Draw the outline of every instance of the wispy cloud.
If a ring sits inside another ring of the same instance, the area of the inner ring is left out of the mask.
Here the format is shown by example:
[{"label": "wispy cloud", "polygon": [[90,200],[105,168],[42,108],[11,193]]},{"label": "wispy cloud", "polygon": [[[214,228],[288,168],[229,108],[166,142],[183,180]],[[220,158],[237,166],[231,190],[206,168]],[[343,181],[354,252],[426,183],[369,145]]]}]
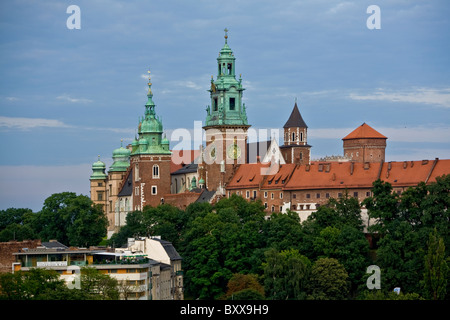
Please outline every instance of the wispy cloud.
[{"label": "wispy cloud", "polygon": [[64,94],[57,97],[56,98],[56,99],[66,101],[72,103],[91,103],[92,101],[93,100],[82,98],[74,98],[66,94]]},{"label": "wispy cloud", "polygon": [[350,2],[342,2],[333,7],[328,10],[327,11],[328,14],[336,14],[341,12],[347,8],[354,5]]},{"label": "wispy cloud", "polygon": [[26,130],[34,128],[42,127],[53,128],[67,128],[72,127],[59,120],[52,119],[34,118],[12,117],[8,117],[0,116],[0,128],[17,129],[22,130]]},{"label": "wispy cloud", "polygon": [[441,107],[450,108],[450,88],[439,89],[427,88],[418,88],[410,90],[397,91],[380,88],[375,91],[376,92],[363,94],[355,93],[351,93],[347,96],[353,100],[372,100],[396,102],[400,102],[417,103],[435,105]]}]

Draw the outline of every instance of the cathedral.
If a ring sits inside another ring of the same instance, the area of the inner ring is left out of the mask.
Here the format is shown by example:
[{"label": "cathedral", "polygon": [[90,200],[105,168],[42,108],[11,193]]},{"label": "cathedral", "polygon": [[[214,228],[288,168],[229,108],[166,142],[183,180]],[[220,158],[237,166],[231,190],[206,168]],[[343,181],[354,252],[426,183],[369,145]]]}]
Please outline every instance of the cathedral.
[{"label": "cathedral", "polygon": [[266,209],[267,214],[289,210],[296,212],[302,221],[330,198],[336,198],[346,194],[361,201],[371,195],[372,184],[377,178],[391,183],[395,192],[400,193],[422,181],[429,183],[435,181],[436,177],[450,173],[450,160],[433,159],[417,161],[385,162],[386,137],[365,123],[358,127],[343,138],[343,155],[317,160],[311,159],[311,147],[308,143],[308,127],[303,119],[296,101],[283,127],[282,144],[273,139],[248,143],[249,124],[245,105],[242,101],[243,94],[242,77],[236,78],[236,59],[228,43],[228,36],[225,28],[225,42],[217,59],[217,76],[210,79],[210,104],[207,108],[203,129],[206,137],[205,145],[200,146],[199,150],[170,150],[169,141],[164,134],[162,121],[157,114],[153,96],[151,79],[149,71],[147,100],[143,116],[139,118],[138,134],[130,145],[117,148],[112,153],[113,163],[106,172],[106,164],[99,159],[92,166],[92,174],[90,178],[90,196],[94,203],[101,205],[109,221],[108,238],[126,223],[126,217],[129,212],[166,203],[184,209],[192,202],[207,202],[214,203],[221,198],[237,194],[250,201],[260,200]]}]

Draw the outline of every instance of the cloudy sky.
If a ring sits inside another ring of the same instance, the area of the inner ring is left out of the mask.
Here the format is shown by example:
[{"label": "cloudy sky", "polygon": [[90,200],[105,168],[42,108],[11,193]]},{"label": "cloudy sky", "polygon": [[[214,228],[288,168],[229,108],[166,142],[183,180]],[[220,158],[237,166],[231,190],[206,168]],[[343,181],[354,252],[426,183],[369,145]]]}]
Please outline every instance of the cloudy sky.
[{"label": "cloudy sky", "polygon": [[[349,1],[327,0],[279,1],[251,0],[206,1],[83,0],[1,0],[0,5],[0,137],[2,151],[0,159],[0,209],[23,206],[39,211],[45,198],[56,192],[69,191],[89,195],[89,179],[92,164],[99,156],[109,166],[113,149],[132,141],[146,102],[147,70],[151,70],[156,112],[161,116],[168,137],[177,128],[194,129],[194,121],[204,121],[209,100],[208,92],[211,76],[216,77],[216,58],[224,42],[224,27],[229,29],[228,43],[236,56],[236,73],[241,74],[245,88],[244,95],[249,122],[254,129],[283,128],[296,99],[308,129],[313,158],[342,154],[342,138],[364,122],[388,137],[387,160],[392,161],[450,158],[450,3],[446,0],[359,0]],[[380,7],[380,29],[368,29],[367,20],[374,22],[367,10],[371,4]],[[67,20],[72,23],[70,4],[80,7],[80,29],[68,29]]]}]

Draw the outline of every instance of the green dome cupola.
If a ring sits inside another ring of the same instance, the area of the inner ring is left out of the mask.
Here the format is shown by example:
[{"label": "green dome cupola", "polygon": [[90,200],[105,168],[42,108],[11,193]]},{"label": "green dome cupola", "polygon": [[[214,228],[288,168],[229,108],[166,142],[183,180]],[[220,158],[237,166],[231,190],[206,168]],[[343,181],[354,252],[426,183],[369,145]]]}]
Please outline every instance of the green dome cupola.
[{"label": "green dome cupola", "polygon": [[132,144],[132,150],[131,155],[140,154],[172,154],[168,149],[164,147],[162,139],[163,127],[161,118],[156,115],[155,109],[156,105],[153,100],[153,95],[151,87],[152,85],[150,75],[150,71],[148,71],[149,75],[148,82],[147,103],[145,105],[145,112],[144,116],[140,118],[138,129],[138,133],[139,137],[134,140]]},{"label": "green dome cupola", "polygon": [[207,107],[206,127],[221,125],[231,125],[246,126],[248,125],[245,105],[242,101],[242,96],[244,89],[242,85],[242,78],[236,79],[235,68],[235,57],[227,42],[228,36],[228,29],[225,29],[225,43],[219,53],[217,60],[217,79],[214,81],[213,75],[211,78],[210,96],[211,100],[211,105]]},{"label": "green dome cupola", "polygon": [[100,156],[98,156],[98,161],[94,162],[92,166],[92,170],[93,172],[91,176],[90,175],[90,180],[103,180],[107,178],[107,176],[105,172],[106,168],[106,166],[104,162],[100,161]]},{"label": "green dome cupola", "polygon": [[119,172],[126,171],[130,164],[130,159],[131,151],[123,147],[122,144],[123,140],[121,140],[121,147],[114,150],[113,153],[113,163],[110,168],[109,172]]}]

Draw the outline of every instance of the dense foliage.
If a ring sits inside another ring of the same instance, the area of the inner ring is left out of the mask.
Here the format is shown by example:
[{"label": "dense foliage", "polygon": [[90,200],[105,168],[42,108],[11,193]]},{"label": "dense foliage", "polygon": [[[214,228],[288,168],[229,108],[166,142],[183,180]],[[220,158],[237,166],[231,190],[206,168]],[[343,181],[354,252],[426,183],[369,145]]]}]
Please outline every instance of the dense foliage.
[{"label": "dense foliage", "polygon": [[[429,185],[422,183],[399,194],[394,191],[391,185],[380,180],[374,182],[371,196],[362,203],[347,194],[338,199],[331,199],[301,223],[295,212],[276,213],[267,218],[262,203],[258,201],[248,201],[237,195],[222,199],[214,205],[207,203],[193,203],[183,211],[167,204],[127,214],[127,224],[109,240],[109,245],[116,247],[124,245],[129,237],[158,235],[172,243],[183,258],[185,297],[198,299],[449,299],[449,232],[450,174]],[[93,205],[71,193],[55,194],[46,201],[41,212],[35,214],[25,209],[9,209],[0,213],[0,236],[4,242],[14,231],[16,239],[21,235],[65,240],[72,245],[97,244],[104,235],[105,223]],[[369,265],[378,265],[381,271],[381,289],[369,290],[366,285]],[[364,225],[361,216],[361,208],[366,208],[371,219],[370,226]],[[401,294],[391,292],[397,287],[401,288]]]},{"label": "dense foliage", "polygon": [[0,211],[0,241],[32,239],[40,239],[44,241],[55,239],[66,245],[72,246],[87,247],[93,245],[98,245],[102,238],[106,236],[107,219],[102,210],[99,206],[95,206],[88,196],[78,195],[72,192],[55,193],[45,200],[41,211],[34,213],[29,209],[19,209],[11,208]]},{"label": "dense foliage", "polygon": [[66,285],[64,280],[61,280],[58,273],[53,270],[38,268],[32,268],[26,272],[19,271],[13,274],[9,273],[0,274],[0,299],[25,300],[118,300],[120,292],[117,280],[114,279],[107,275],[101,273],[96,268],[82,267],[81,271],[79,288],[70,288]]}]

